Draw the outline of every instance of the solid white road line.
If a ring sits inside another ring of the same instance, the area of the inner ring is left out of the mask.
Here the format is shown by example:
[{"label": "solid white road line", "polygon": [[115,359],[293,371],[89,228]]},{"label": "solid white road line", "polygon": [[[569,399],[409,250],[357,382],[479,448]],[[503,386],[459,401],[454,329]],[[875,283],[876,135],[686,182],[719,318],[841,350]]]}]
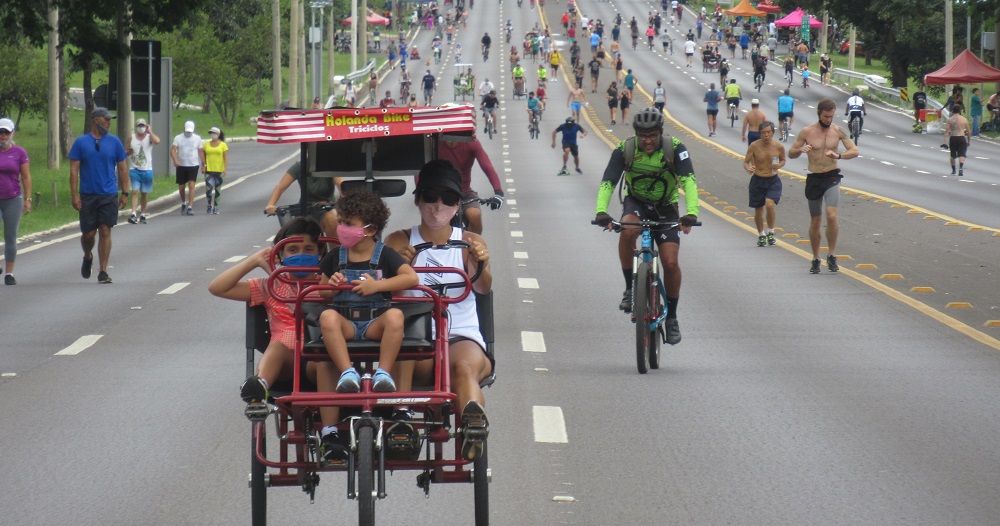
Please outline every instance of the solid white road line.
[{"label": "solid white road line", "polygon": [[546,348],[543,333],[535,331],[522,331],[521,336],[522,350],[525,352],[546,353]]},{"label": "solid white road line", "polygon": [[56,355],[71,356],[76,355],[95,344],[103,335],[87,335],[81,337],[69,346],[54,354]]},{"label": "solid white road line", "polygon": [[568,443],[568,438],[565,425],[565,422],[561,408],[556,406],[533,406],[533,422],[535,441],[545,443]]},{"label": "solid white road line", "polygon": [[181,290],[190,284],[189,282],[180,282],[174,284],[167,288],[157,293],[158,294],[173,294]]}]

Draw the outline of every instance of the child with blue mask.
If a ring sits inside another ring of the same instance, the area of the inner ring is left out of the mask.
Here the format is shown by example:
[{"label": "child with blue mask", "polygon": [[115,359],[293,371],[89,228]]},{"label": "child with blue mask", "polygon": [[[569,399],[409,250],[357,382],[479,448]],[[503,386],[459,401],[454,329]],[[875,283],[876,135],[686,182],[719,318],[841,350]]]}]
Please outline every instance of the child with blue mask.
[{"label": "child with blue mask", "polygon": [[[295,318],[288,304],[277,301],[268,286],[267,277],[243,279],[258,267],[269,274],[273,271],[270,265],[272,248],[267,247],[244,259],[221,274],[210,283],[209,290],[213,295],[228,299],[246,302],[251,306],[264,305],[270,325],[271,340],[257,366],[257,374],[247,378],[241,388],[241,396],[246,403],[267,401],[269,387],[276,381],[292,378],[294,365],[293,354],[295,343]],[[301,241],[286,243],[278,259],[282,266],[310,267],[317,268],[325,245],[318,242],[322,233],[319,224],[311,217],[297,217],[285,224],[274,237],[275,244],[289,237],[302,237]],[[282,289],[273,291],[284,297],[294,297],[296,292],[293,285],[276,281],[273,287]],[[295,272],[295,277],[303,279],[312,278],[317,279],[315,269],[311,272]],[[307,369],[307,376],[315,381],[315,366]]]}]

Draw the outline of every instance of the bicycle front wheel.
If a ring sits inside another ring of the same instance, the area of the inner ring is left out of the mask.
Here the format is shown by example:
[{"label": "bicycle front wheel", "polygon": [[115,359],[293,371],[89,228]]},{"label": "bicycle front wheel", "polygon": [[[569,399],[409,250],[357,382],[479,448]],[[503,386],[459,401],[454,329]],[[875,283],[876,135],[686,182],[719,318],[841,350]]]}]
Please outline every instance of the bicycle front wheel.
[{"label": "bicycle front wheel", "polygon": [[650,328],[652,318],[655,314],[650,308],[651,295],[656,294],[652,289],[653,283],[652,268],[649,262],[641,262],[638,267],[633,288],[633,315],[635,319],[636,341],[636,360],[638,372],[646,375],[648,369],[652,336]]},{"label": "bicycle front wheel", "polygon": [[358,430],[357,455],[357,498],[359,510],[359,526],[374,526],[375,500],[374,473],[375,469],[374,450],[374,430],[369,425],[362,425]]}]

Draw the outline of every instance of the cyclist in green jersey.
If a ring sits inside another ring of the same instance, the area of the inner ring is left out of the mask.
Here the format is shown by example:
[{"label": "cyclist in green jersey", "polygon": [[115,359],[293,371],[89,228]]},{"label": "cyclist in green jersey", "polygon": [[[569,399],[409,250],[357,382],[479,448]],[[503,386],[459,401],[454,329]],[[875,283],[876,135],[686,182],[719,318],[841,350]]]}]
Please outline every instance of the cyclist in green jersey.
[{"label": "cyclist in green jersey", "polygon": [[[624,141],[613,151],[600,185],[597,199],[595,223],[607,228],[613,219],[607,212],[609,202],[623,174],[627,193],[622,206],[622,222],[635,222],[645,219],[681,222],[680,231],[688,234],[698,215],[698,190],[692,163],[686,148],[679,139],[663,135],[663,115],[654,108],[645,108],[634,116],[633,125],[636,135]],[[659,252],[664,271],[668,313],[666,323],[667,343],[673,345],[680,342],[681,336],[677,319],[677,308],[681,283],[681,270],[678,263],[679,241],[678,229],[654,229],[652,233]],[[618,252],[626,286],[620,306],[620,310],[630,311],[632,302],[632,263],[636,240],[641,232],[636,226],[622,229],[619,241]],[[685,190],[686,200],[685,215],[680,216],[678,205],[678,188]]]}]

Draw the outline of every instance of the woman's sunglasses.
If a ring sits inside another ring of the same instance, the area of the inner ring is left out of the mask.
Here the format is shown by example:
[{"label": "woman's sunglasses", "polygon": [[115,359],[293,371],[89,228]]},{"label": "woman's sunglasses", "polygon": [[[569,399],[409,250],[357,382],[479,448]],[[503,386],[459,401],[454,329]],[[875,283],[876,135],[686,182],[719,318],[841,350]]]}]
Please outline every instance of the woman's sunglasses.
[{"label": "woman's sunglasses", "polygon": [[439,199],[445,206],[455,206],[460,201],[461,196],[451,191],[442,191],[435,189],[425,189],[420,192],[420,199],[426,203],[436,203]]}]

